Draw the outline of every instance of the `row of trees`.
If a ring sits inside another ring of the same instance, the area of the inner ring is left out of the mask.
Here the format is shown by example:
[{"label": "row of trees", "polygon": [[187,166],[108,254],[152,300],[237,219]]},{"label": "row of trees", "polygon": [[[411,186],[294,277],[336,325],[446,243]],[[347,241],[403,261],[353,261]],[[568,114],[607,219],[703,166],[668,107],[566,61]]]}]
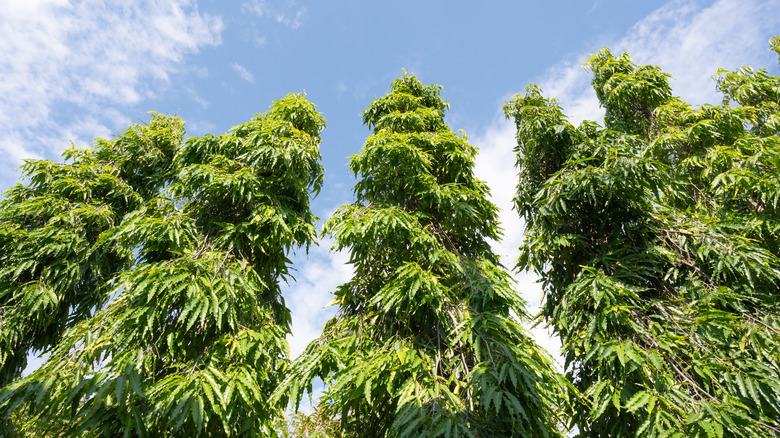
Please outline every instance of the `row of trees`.
[{"label": "row of trees", "polygon": [[[361,152],[351,158],[350,169],[357,178],[354,203],[338,209],[322,230],[350,254],[355,276],[334,292],[338,313],[299,358],[291,362],[285,336],[290,332],[290,315],[278,287],[289,275],[289,250],[316,242],[317,232],[308,199],[319,191],[324,177],[318,149],[324,119],[303,95],[289,95],[266,112],[220,136],[185,139],[179,118],[155,114],[148,125],[134,125],[114,141],[98,140],[92,149],[65,151],[66,164],[30,160],[23,168],[29,183],[11,188],[0,206],[0,436],[234,436],[553,437],[573,433],[583,437],[743,437],[780,435],[780,78],[749,68],[717,74],[724,103],[693,108],[672,95],[668,76],[655,66],[636,66],[626,54],[615,57],[606,48],[588,60],[596,93],[606,112],[603,126],[587,121],[575,128],[557,104],[534,85],[505,105],[505,113],[517,123],[519,184],[515,204],[528,229],[516,269],[531,269],[540,275],[545,295],[541,317],[562,337],[566,374],[561,375],[520,325],[531,318],[507,271],[487,244],[502,234],[487,186],[472,175],[476,149],[446,126],[440,86],[426,86],[407,74],[393,82],[389,94],[372,102],[362,115],[372,132]],[[297,415],[294,430],[285,425],[284,408],[299,404],[317,377],[328,387],[311,417]],[[50,351],[48,361],[30,376],[19,379],[29,349]],[[771,44],[780,56],[780,38]]]}]

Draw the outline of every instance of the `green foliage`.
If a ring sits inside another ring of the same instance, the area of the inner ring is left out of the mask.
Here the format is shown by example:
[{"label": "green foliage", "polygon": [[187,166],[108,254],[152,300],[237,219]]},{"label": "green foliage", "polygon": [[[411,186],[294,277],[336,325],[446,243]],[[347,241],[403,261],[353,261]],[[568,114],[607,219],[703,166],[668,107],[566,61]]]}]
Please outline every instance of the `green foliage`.
[{"label": "green foliage", "polygon": [[[111,277],[132,264],[132,249],[101,238],[103,233],[117,226],[125,215],[141,207],[151,191],[157,190],[171,178],[172,146],[182,141],[183,123],[177,118],[155,114],[148,126],[133,125],[116,140],[109,141],[99,140],[94,148],[84,150],[68,149],[63,154],[72,164],[60,164],[47,161],[27,161],[23,168],[30,185],[18,185],[8,191],[0,205],[0,315],[0,388],[17,378],[26,365],[26,354],[31,349],[42,350],[54,347],[66,328],[88,317],[96,306],[108,297]],[[133,166],[152,161],[156,164],[154,175],[142,182],[134,173]]]},{"label": "green foliage", "polygon": [[297,404],[315,377],[321,377],[329,387],[323,402],[339,417],[341,436],[446,437],[560,436],[557,411],[565,385],[554,371],[549,356],[529,338],[519,322],[527,317],[524,302],[513,289],[512,280],[491,251],[487,240],[500,238],[496,207],[488,201],[488,186],[474,177],[472,170],[476,149],[450,131],[442,119],[447,105],[441,98],[439,86],[424,86],[412,75],[393,81],[390,94],[372,102],[363,114],[364,123],[375,130],[360,153],[350,158],[350,168],[359,179],[355,187],[356,203],[340,208],[326,223],[323,231],[335,239],[335,249],[349,249],[355,272],[353,279],[336,290],[334,302],[341,308],[337,316],[326,324],[322,337],[311,344],[296,362],[274,397],[288,394]]},{"label": "green foliage", "polygon": [[779,57],[779,62],[780,60],[780,36],[775,36],[770,39],[770,50],[772,50],[777,53]]},{"label": "green foliage", "polygon": [[615,58],[606,47],[596,54],[585,64],[586,68],[593,72],[592,84],[598,99],[606,110],[604,120],[606,128],[631,134],[640,134],[645,132],[650,128],[653,119],[652,111],[671,97],[671,89],[668,81],[670,76],[655,66],[635,66],[626,52]]},{"label": "green foliage", "polygon": [[345,435],[340,432],[338,413],[334,411],[334,406],[328,405],[324,399],[323,402],[314,407],[313,412],[306,414],[299,411],[293,413],[289,418],[281,419],[278,421],[275,429],[280,438],[327,438],[344,437]]},{"label": "green foliage", "polygon": [[540,273],[545,294],[543,313],[562,339],[568,377],[585,397],[569,411],[582,437],[699,437],[703,438],[776,436],[780,434],[780,321],[778,294],[780,279],[780,95],[780,78],[748,68],[718,74],[718,86],[725,96],[723,105],[693,108],[671,95],[667,76],[654,66],[637,67],[625,53],[617,58],[604,49],[585,64],[594,74],[593,85],[606,113],[604,129],[591,121],[574,128],[555,101],[544,98],[536,85],[506,104],[505,113],[516,121],[518,131],[517,164],[521,176],[515,203],[528,228],[518,267]]},{"label": "green foliage", "polygon": [[[323,174],[318,147],[325,120],[302,95],[289,95],[266,112],[222,135],[166,143],[157,150],[128,146],[138,139],[171,139],[153,119],[145,137],[133,130],[113,142],[98,141],[98,153],[74,152],[79,158],[114,170],[115,185],[124,189],[91,194],[103,203],[123,205],[113,198],[134,200],[131,208],[100,223],[88,248],[117,248],[124,264],[95,280],[95,285],[78,282],[100,310],[63,331],[47,362],[30,376],[7,385],[0,395],[2,413],[23,412],[29,417],[22,426],[68,436],[262,436],[273,435],[273,423],[282,417],[285,398],[272,405],[267,399],[288,368],[290,314],[281,297],[279,282],[288,278],[288,252],[292,247],[312,244],[316,234],[308,196],[321,188]],[[132,152],[104,163],[110,145]],[[73,260],[77,270],[85,264],[80,260]],[[11,195],[31,189],[17,187]],[[141,193],[156,194],[146,201]],[[50,179],[50,169],[39,178]],[[55,261],[38,269],[51,269]],[[134,189],[136,183],[146,191]]]}]

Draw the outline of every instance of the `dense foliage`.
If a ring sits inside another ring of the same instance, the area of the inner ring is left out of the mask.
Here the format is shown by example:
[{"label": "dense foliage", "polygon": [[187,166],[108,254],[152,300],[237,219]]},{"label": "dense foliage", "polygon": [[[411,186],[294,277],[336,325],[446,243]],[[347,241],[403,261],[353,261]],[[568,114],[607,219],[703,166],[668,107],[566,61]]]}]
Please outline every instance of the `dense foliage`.
[{"label": "dense foliage", "polygon": [[[89,316],[93,308],[108,297],[109,280],[119,271],[132,265],[132,253],[122,246],[108,241],[98,241],[102,233],[118,225],[125,214],[136,210],[169,179],[176,145],[182,141],[183,127],[177,119],[156,114],[146,126],[134,125],[114,142],[99,141],[94,149],[87,151],[68,149],[63,153],[73,164],[60,164],[47,161],[28,161],[22,169],[30,182],[26,187],[20,184],[8,191],[0,205],[0,360],[0,387],[16,379],[26,365],[26,354],[31,349],[42,350],[55,346],[66,328]],[[142,172],[151,168],[155,172]]]},{"label": "dense foliage", "polygon": [[[209,135],[182,141],[183,125],[176,117],[155,116],[148,126],[135,126],[114,141],[98,141],[94,149],[66,152],[73,164],[57,165],[45,161],[28,163],[29,187],[17,186],[3,205],[2,217],[21,218],[8,227],[24,239],[3,232],[3,239],[19,243],[17,252],[2,256],[19,266],[2,270],[4,296],[22,297],[3,301],[4,311],[28,312],[26,300],[65,308],[51,330],[37,323],[40,318],[19,318],[21,345],[39,348],[56,344],[47,362],[30,376],[7,385],[0,393],[0,407],[4,416],[17,411],[24,427],[69,436],[268,436],[276,419],[283,417],[284,398],[273,406],[267,400],[287,369],[290,314],[282,299],[278,283],[288,276],[288,252],[294,246],[311,244],[316,234],[308,196],[321,188],[323,174],[318,147],[325,120],[302,95],[289,95],[263,114],[221,136]],[[26,246],[49,248],[40,259]],[[14,329],[3,316],[3,333]],[[70,320],[67,306],[79,305]]]},{"label": "dense foliage", "polygon": [[349,249],[355,277],[335,291],[334,303],[339,306],[339,314],[326,324],[322,337],[312,343],[297,361],[276,396],[291,391],[291,398],[299,401],[306,386],[319,375],[329,387],[323,402],[340,421],[341,433],[347,436],[370,437],[456,437],[559,436],[557,409],[562,386],[545,351],[534,343],[520,325],[526,314],[524,302],[514,289],[511,278],[491,251],[488,240],[500,238],[496,207],[488,201],[488,186],[474,177],[472,170],[476,149],[449,130],[442,119],[447,105],[440,96],[440,86],[424,86],[412,75],[394,80],[389,94],[372,102],[363,113],[363,122],[374,130],[360,153],[350,158],[350,168],[359,179],[355,187],[356,203],[342,207],[326,222],[324,231],[335,239],[335,249]]},{"label": "dense foliage", "polygon": [[[587,61],[596,94],[606,112],[603,127],[588,121],[575,128],[555,100],[544,98],[535,84],[506,104],[505,111],[517,124],[519,182],[515,203],[528,228],[518,268],[531,269],[541,275],[545,296],[543,312],[562,339],[568,376],[584,395],[585,403],[569,412],[583,437],[764,437],[780,435],[780,199],[780,78],[746,67],[734,72],[718,72],[717,85],[724,95],[723,104],[692,107],[672,95],[668,76],[655,66],[636,66],[627,54],[613,56],[606,48]],[[780,53],[780,40],[774,38],[772,48]]]}]

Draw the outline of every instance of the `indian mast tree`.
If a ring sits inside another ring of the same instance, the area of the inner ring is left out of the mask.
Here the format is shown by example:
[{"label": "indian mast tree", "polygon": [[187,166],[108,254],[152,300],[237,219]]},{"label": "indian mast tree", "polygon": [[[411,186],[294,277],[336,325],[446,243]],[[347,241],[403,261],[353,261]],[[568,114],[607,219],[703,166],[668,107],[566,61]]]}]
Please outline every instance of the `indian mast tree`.
[{"label": "indian mast tree", "polygon": [[[6,255],[2,274],[3,312],[28,312],[23,306],[75,306],[81,313],[61,309],[49,330],[38,323],[41,317],[19,318],[18,345],[40,348],[54,345],[47,362],[30,376],[7,384],[0,394],[0,411],[5,418],[16,411],[21,426],[60,436],[272,436],[274,420],[283,417],[284,398],[270,405],[269,396],[287,371],[289,350],[285,337],[290,331],[290,314],[281,296],[279,282],[288,277],[288,251],[299,245],[309,245],[317,235],[308,197],[320,189],[324,176],[318,149],[324,119],[302,95],[288,95],[265,113],[223,135],[183,140],[183,123],[175,117],[155,116],[148,126],[134,126],[115,141],[98,141],[94,149],[65,152],[74,164],[27,163],[30,185],[13,188],[3,206],[3,237],[20,249]],[[35,258],[35,245],[42,249],[45,258]],[[15,329],[4,316],[3,331]],[[133,161],[134,153],[154,159]]]},{"label": "indian mast tree", "polygon": [[360,153],[351,157],[350,169],[359,179],[355,187],[356,201],[337,210],[324,226],[324,232],[335,240],[334,249],[349,249],[355,277],[334,291],[338,314],[324,326],[324,334],[310,345],[293,366],[277,397],[290,391],[292,400],[301,401],[302,391],[319,375],[328,387],[322,403],[340,420],[341,432],[347,436],[368,437],[453,437],[560,436],[558,410],[561,394],[567,389],[556,373],[546,352],[537,346],[520,324],[527,316],[524,301],[514,289],[512,279],[491,250],[489,240],[501,237],[496,208],[488,199],[489,188],[472,174],[476,149],[449,129],[443,119],[447,103],[441,98],[439,85],[424,86],[415,76],[406,75],[394,81],[389,94],[372,102],[363,113],[363,122],[374,130]]},{"label": "indian mast tree", "polygon": [[[561,337],[568,376],[586,399],[570,412],[582,437],[764,437],[780,435],[780,161],[780,78],[746,67],[733,72],[718,71],[717,86],[724,96],[722,104],[693,107],[672,95],[668,75],[655,66],[636,66],[626,53],[616,57],[605,48],[586,62],[597,97],[606,111],[603,127],[588,121],[573,127],[555,100],[545,98],[535,84],[506,104],[505,111],[517,123],[517,164],[520,174],[515,206],[528,227],[518,267],[539,273],[546,294],[543,313]],[[780,38],[772,39],[773,47],[780,55]]]}]

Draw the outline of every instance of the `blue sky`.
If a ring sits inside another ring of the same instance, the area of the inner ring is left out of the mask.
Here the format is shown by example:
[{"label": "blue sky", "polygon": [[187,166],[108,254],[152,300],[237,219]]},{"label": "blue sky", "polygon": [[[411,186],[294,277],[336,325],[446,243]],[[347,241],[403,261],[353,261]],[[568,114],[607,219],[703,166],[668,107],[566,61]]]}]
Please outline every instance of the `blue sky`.
[{"label": "blue sky", "polygon": [[[0,186],[7,187],[19,181],[18,167],[26,157],[59,160],[59,152],[70,145],[88,146],[94,137],[111,138],[131,123],[149,120],[149,111],[178,114],[187,122],[188,136],[221,133],[268,109],[272,101],[290,92],[305,92],[327,119],[321,150],[327,175],[325,188],[312,205],[323,219],[341,205],[351,202],[353,179],[347,174],[347,156],[358,152],[370,131],[361,124],[361,111],[405,69],[427,83],[443,84],[443,95],[452,104],[446,120],[454,130],[464,129],[480,152],[476,173],[491,185],[495,203],[502,207],[506,238],[494,246],[510,267],[522,238],[522,224],[510,208],[516,177],[512,167],[513,127],[501,117],[501,104],[533,82],[541,85],[547,96],[559,98],[574,122],[603,117],[581,64],[590,54],[608,45],[614,52],[629,51],[638,64],[657,64],[673,75],[674,93],[695,104],[720,102],[711,77],[719,67],[733,69],[743,65],[766,67],[777,75],[777,56],[767,50],[769,37],[780,34],[780,0],[656,1],[587,0],[513,1],[398,1],[390,2],[348,1],[315,2],[278,0],[142,0],[134,1],[22,0],[0,2]],[[333,309],[325,309],[330,291],[350,277],[345,254],[331,254],[326,240],[308,255],[296,254],[297,280],[286,288],[287,303],[294,313],[292,352],[297,354],[316,336]],[[518,274],[518,289],[534,308],[541,294],[531,275]],[[535,329],[536,338],[556,356],[557,346],[544,329]]]}]

